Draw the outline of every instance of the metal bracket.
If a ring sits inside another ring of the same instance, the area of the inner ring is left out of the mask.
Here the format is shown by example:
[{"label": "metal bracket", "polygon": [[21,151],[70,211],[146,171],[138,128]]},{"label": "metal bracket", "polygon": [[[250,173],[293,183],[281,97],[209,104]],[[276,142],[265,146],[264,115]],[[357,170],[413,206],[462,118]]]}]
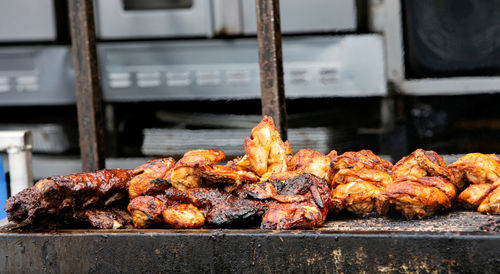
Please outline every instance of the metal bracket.
[{"label": "metal bracket", "polygon": [[11,195],[14,195],[24,189],[33,185],[32,160],[32,149],[33,143],[31,131],[25,131],[21,130],[19,131],[0,131],[0,151],[7,151],[10,175],[10,185]]}]

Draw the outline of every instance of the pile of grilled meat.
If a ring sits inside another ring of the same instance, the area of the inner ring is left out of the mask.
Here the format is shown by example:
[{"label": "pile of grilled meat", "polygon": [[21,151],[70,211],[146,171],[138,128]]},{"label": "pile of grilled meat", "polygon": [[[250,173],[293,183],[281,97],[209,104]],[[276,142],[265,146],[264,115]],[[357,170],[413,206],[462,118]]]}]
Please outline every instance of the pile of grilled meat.
[{"label": "pile of grilled meat", "polygon": [[369,149],[337,155],[335,150],[326,155],[306,148],[293,154],[288,142],[283,142],[271,118],[266,116],[251,132],[244,142],[245,155],[223,165],[217,165],[225,159],[224,151],[203,149],[189,151],[177,162],[172,158],[162,158],[149,161],[134,170],[115,169],[47,178],[9,198],[5,206],[9,221],[18,223],[83,225],[98,228],[137,228],[160,227],[184,228],[260,226],[265,229],[313,228],[321,226],[328,217],[347,210],[361,216],[374,213],[389,216],[403,216],[409,219],[425,217],[454,206],[476,209],[481,213],[500,214],[500,160],[496,156],[477,153],[468,154],[447,167],[442,157],[433,151],[418,149],[393,165],[375,155]]}]

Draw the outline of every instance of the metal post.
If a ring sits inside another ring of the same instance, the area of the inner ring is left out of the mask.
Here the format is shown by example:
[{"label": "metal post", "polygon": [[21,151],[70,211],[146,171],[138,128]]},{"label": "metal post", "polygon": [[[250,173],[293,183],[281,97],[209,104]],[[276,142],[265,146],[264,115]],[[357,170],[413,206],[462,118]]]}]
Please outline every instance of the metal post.
[{"label": "metal post", "polygon": [[82,165],[82,171],[90,171],[105,168],[103,122],[102,99],[97,62],[95,30],[94,24],[93,5],[93,0],[68,0],[69,4],[70,25],[72,41],[73,59],[75,72],[77,104]]},{"label": "metal post", "polygon": [[272,117],[280,133],[283,140],[287,140],[287,128],[286,105],[284,85],[282,57],[279,0],[256,0],[257,32],[260,70],[262,110],[263,115],[268,115]]},{"label": "metal post", "polygon": [[0,134],[0,151],[6,150],[8,154],[8,158],[10,178],[10,190],[12,196],[24,189],[33,185],[32,166],[32,144],[33,146],[32,136],[30,131],[2,131]]}]

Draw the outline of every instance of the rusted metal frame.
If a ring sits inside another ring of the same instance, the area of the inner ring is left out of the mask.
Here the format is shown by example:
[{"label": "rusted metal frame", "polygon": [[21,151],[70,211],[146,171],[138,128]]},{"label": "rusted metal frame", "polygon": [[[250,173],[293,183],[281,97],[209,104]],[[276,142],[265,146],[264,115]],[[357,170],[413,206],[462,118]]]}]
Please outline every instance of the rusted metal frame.
[{"label": "rusted metal frame", "polygon": [[286,103],[284,84],[281,38],[280,16],[279,7],[279,0],[256,0],[257,34],[260,70],[262,111],[263,115],[268,115],[272,117],[283,139],[287,140],[287,126]]},{"label": "rusted metal frame", "polygon": [[70,27],[72,40],[73,62],[75,71],[76,93],[82,166],[83,171],[90,171],[105,168],[103,114],[101,89],[99,79],[99,74],[97,62],[96,43],[93,8],[93,0],[68,0],[69,8]]}]

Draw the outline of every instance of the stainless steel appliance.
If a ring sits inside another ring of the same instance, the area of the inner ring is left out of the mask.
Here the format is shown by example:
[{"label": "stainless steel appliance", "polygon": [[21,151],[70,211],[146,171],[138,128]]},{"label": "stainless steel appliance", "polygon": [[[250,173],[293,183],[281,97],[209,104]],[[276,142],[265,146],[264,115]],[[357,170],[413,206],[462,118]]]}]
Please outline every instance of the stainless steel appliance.
[{"label": "stainless steel appliance", "polygon": [[4,0],[0,2],[0,42],[38,41],[54,41],[57,35],[55,19],[55,8],[53,0]]},{"label": "stainless steel appliance", "polygon": [[18,47],[4,47],[0,48],[0,106],[13,105],[54,105],[71,104],[75,103],[74,79],[71,61],[72,56],[69,47],[63,46],[20,46]]},{"label": "stainless steel appliance", "polygon": [[[334,31],[351,32],[356,30],[357,26],[357,12],[355,0],[286,0],[280,2],[280,10],[282,33],[330,32]],[[242,30],[244,34],[256,34],[256,19],[255,1],[239,0],[241,3],[242,22],[243,26]]]},{"label": "stainless steel appliance", "polygon": [[212,23],[212,0],[176,0],[172,1],[162,0],[149,0],[145,1],[135,0],[95,0],[96,16],[96,29],[98,37],[105,39],[142,38],[169,37],[189,37],[212,36],[213,32]]},{"label": "stainless steel appliance", "polygon": [[[259,72],[257,60],[257,43],[255,39],[230,40],[180,41],[161,42],[111,43],[101,44],[98,51],[100,58],[104,96],[105,100],[113,102],[127,101],[177,100],[235,99],[260,98]],[[288,98],[313,97],[326,97],[381,96],[386,94],[382,41],[380,35],[345,35],[347,36],[284,38],[283,48],[286,94]]]},{"label": "stainless steel appliance", "polygon": [[[256,29],[255,0],[149,0],[145,1],[133,0],[95,0],[97,25],[97,35],[102,39],[156,38],[173,37],[202,37],[244,35],[254,35]],[[357,28],[357,9],[355,0],[287,0],[280,3],[282,26],[283,33],[354,32]]]}]

